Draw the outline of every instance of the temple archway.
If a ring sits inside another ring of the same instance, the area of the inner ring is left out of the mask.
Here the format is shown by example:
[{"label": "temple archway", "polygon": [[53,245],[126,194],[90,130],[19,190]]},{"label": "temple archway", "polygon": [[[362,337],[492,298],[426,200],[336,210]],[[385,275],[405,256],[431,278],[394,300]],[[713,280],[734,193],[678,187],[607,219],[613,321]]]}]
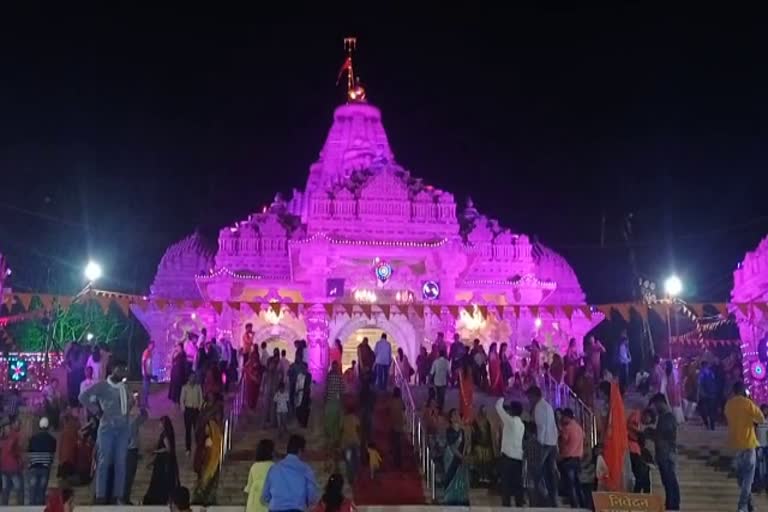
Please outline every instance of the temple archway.
[{"label": "temple archway", "polygon": [[355,351],[358,343],[357,338],[368,337],[372,348],[383,332],[387,334],[389,340],[393,345],[393,355],[397,348],[402,348],[409,360],[413,363],[418,353],[419,345],[416,332],[409,320],[404,315],[393,315],[389,320],[382,315],[375,315],[371,318],[360,315],[351,317],[345,316],[339,316],[330,324],[329,344],[337,338],[341,340],[344,348],[342,359],[343,366],[350,364],[351,360],[358,358]]},{"label": "temple archway", "polygon": [[285,349],[290,362],[294,360],[295,350],[294,341],[298,339],[302,339],[302,335],[289,327],[281,324],[270,325],[259,328],[254,331],[254,343],[260,347],[262,342],[266,342],[268,351],[271,354],[274,348]]}]

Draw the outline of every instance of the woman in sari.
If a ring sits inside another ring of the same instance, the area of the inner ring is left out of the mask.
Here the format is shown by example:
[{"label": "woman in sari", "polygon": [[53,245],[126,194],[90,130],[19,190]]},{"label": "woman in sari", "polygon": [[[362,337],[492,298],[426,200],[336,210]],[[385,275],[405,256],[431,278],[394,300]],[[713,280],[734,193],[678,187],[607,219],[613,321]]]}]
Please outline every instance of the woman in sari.
[{"label": "woman in sari", "polygon": [[169,416],[164,416],[160,419],[162,426],[162,431],[154,452],[153,468],[149,486],[143,499],[143,505],[167,505],[174,490],[180,485],[179,474],[175,448],[175,432]]},{"label": "woman in sari", "polygon": [[580,356],[576,347],[576,342],[575,338],[571,338],[564,358],[565,380],[566,384],[573,389],[575,383],[576,373],[579,367]]},{"label": "woman in sari", "polygon": [[203,453],[199,466],[195,468],[198,476],[193,495],[193,503],[205,506],[209,506],[215,504],[216,498],[216,492],[218,485],[219,469],[221,462],[221,453],[223,442],[222,430],[219,424],[215,421],[209,421],[205,426],[205,440],[202,446],[198,446],[197,452]]},{"label": "woman in sari", "polygon": [[508,343],[502,343],[499,347],[499,357],[501,368],[501,375],[502,381],[503,391],[506,391],[510,380],[514,375],[513,369],[511,364],[509,360],[508,351]]},{"label": "woman in sari", "polygon": [[485,406],[480,406],[478,413],[472,425],[472,444],[474,460],[474,472],[479,484],[490,486],[494,480],[494,463],[495,455],[493,430],[490,422],[488,419]]},{"label": "woman in sari", "polygon": [[490,386],[489,391],[491,395],[502,396],[505,388],[502,372],[502,363],[497,348],[497,342],[492,342],[489,348],[488,358],[489,380]]},{"label": "woman in sari", "polygon": [[564,370],[563,359],[558,353],[554,353],[552,357],[552,361],[549,374],[556,384],[559,385],[563,383]]},{"label": "woman in sari", "polygon": [[329,458],[329,461],[335,464],[338,458],[337,456],[340,450],[342,423],[342,399],[344,388],[339,363],[334,360],[326,379],[325,407],[324,416],[324,430]]},{"label": "woman in sari", "polygon": [[444,505],[459,506],[469,506],[469,473],[465,459],[467,443],[461,419],[456,409],[452,409],[449,413],[450,425],[446,431],[446,447],[444,451],[445,487],[443,501]]},{"label": "woman in sari", "polygon": [[410,383],[410,379],[414,371],[409,361],[402,348],[398,348],[397,353],[394,360],[394,364],[391,365],[391,377],[393,382],[398,382],[394,379],[398,379],[398,372],[395,365],[400,369],[400,374],[405,381],[403,385],[406,385]]},{"label": "woman in sari", "polygon": [[187,370],[187,358],[184,350],[183,343],[178,343],[174,349],[171,358],[171,369],[170,382],[168,394],[168,398],[175,404],[179,404],[182,386],[188,381]]},{"label": "woman in sari", "polygon": [[463,421],[468,424],[472,422],[474,412],[473,408],[474,388],[474,384],[472,372],[472,359],[467,355],[461,360],[461,367],[459,371],[459,406],[460,416]]},{"label": "woman in sari", "polygon": [[258,403],[259,390],[261,385],[262,371],[258,347],[254,345],[245,364],[245,398],[247,406],[251,410],[255,410]]},{"label": "woman in sari", "polygon": [[601,362],[602,354],[606,352],[606,350],[602,343],[594,338],[593,336],[588,336],[584,349],[585,355],[589,357],[589,365],[591,365],[592,373],[595,378],[600,378],[602,374],[602,366]]}]

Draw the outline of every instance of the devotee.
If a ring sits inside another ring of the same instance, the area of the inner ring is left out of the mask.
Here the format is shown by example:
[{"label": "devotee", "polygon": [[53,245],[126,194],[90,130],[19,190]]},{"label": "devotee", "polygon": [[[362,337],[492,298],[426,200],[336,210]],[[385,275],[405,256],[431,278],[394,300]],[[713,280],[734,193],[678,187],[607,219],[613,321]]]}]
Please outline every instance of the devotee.
[{"label": "devotee", "polygon": [[295,511],[304,510],[315,503],[318,498],[318,487],[312,468],[300,458],[305,449],[306,441],[302,436],[292,435],[289,439],[287,446],[287,454],[284,459],[270,467],[265,480],[261,497],[261,502],[266,505],[269,511]]},{"label": "devotee", "polygon": [[149,408],[149,398],[151,382],[154,378],[153,371],[153,363],[154,341],[150,340],[142,355],[141,363],[142,375],[142,384],[141,403],[143,408]]},{"label": "devotee", "polygon": [[446,389],[450,378],[451,367],[446,357],[445,351],[441,351],[437,360],[433,362],[430,372],[431,379],[436,392],[436,398],[438,410],[442,412],[445,402]]},{"label": "devotee", "polygon": [[343,345],[340,339],[336,338],[333,343],[330,349],[329,358],[329,367],[334,361],[338,362],[339,368],[343,367],[342,366]]},{"label": "devotee", "polygon": [[273,398],[279,384],[281,380],[281,376],[279,368],[279,349],[275,347],[272,357],[267,358],[267,363],[263,370],[262,382],[264,397],[264,425],[269,426],[274,424],[276,420],[275,415],[275,406]]},{"label": "devotee", "polygon": [[457,410],[452,408],[448,414],[450,424],[446,432],[446,446],[444,454],[445,488],[443,498],[443,504],[453,506],[469,506],[469,470],[465,459],[468,453],[468,445],[461,419]]},{"label": "devotee", "polygon": [[97,441],[98,451],[98,458],[96,470],[96,503],[105,504],[107,488],[109,467],[114,465],[114,480],[113,495],[118,497],[119,504],[123,504],[124,489],[126,469],[126,454],[130,437],[129,420],[128,416],[133,400],[124,381],[126,374],[126,367],[124,363],[116,361],[113,366],[112,373],[106,380],[99,382],[79,395],[80,403],[85,407],[92,407],[92,399],[95,398],[101,410]]},{"label": "devotee", "polygon": [[160,418],[162,430],[157,444],[154,453],[150,483],[142,502],[143,505],[166,505],[170,500],[173,490],[180,485],[179,480],[179,473],[175,448],[175,432],[169,416],[164,416]]},{"label": "devotee", "polygon": [[70,485],[80,482],[75,478],[77,474],[77,462],[79,435],[80,425],[76,416],[70,412],[66,412],[63,416],[62,421],[62,430],[60,434],[58,445],[58,462],[57,477],[62,481]]},{"label": "devotee", "polygon": [[756,450],[759,446],[755,431],[755,426],[766,422],[765,417],[755,403],[747,395],[744,383],[738,382],[732,387],[733,395],[726,404],[724,411],[728,426],[728,439],[729,447],[735,451],[734,464],[737,479],[740,489],[738,512],[745,512],[753,510],[752,495],[752,485],[754,480],[756,464]]},{"label": "devotee", "polygon": [[416,360],[417,384],[419,385],[423,385],[427,383],[427,379],[429,375],[431,363],[427,351],[426,347],[422,346]]},{"label": "devotee", "polygon": [[630,381],[630,366],[632,359],[629,347],[629,342],[626,331],[622,331],[617,353],[618,371],[620,388],[623,395]]},{"label": "devotee", "polygon": [[399,370],[399,374],[405,382],[404,381],[405,386],[409,383],[414,371],[409,361],[402,348],[398,348],[394,361],[391,367],[391,372],[394,381],[398,374],[397,370]]},{"label": "devotee", "polygon": [[269,353],[267,349],[267,345],[266,341],[265,341],[261,343],[260,350],[261,364],[263,367],[267,367],[267,363],[270,357]]},{"label": "devotee", "polygon": [[633,493],[651,493],[650,469],[643,453],[645,449],[643,427],[642,415],[640,411],[636,410],[630,413],[627,418],[628,443],[632,471],[635,481]]},{"label": "devotee", "polygon": [[492,342],[489,348],[488,359],[489,392],[493,395],[498,396],[502,395],[506,387],[503,380],[502,373],[502,366],[498,351],[496,342]]},{"label": "devotee", "polygon": [[574,387],[577,370],[579,369],[579,364],[581,357],[576,346],[576,338],[570,338],[568,346],[564,359],[565,383],[572,388]]},{"label": "devotee", "polygon": [[98,382],[103,381],[106,376],[106,365],[100,348],[97,344],[92,347],[91,353],[87,361],[86,366],[93,368],[93,378]]},{"label": "devotee", "polygon": [[501,366],[502,385],[505,392],[509,384],[510,379],[512,379],[514,374],[512,366],[509,360],[508,349],[508,343],[501,343],[499,347],[499,358]]},{"label": "devotee", "polygon": [[[303,428],[307,428],[310,414],[311,398],[311,388],[312,378],[308,371],[306,364],[302,363],[298,366],[295,381],[295,386],[293,396],[293,403],[299,425]],[[298,354],[301,356],[304,350],[299,350]]]},{"label": "devotee", "polygon": [[539,343],[536,339],[533,339],[527,349],[529,353],[529,357],[528,374],[534,382],[538,382],[539,375],[541,371],[541,347]]},{"label": "devotee", "polygon": [[258,399],[262,376],[262,368],[259,354],[258,347],[254,347],[248,354],[248,360],[245,365],[244,369],[245,389],[245,400],[248,407],[251,411],[255,411],[258,403]]},{"label": "devotee", "polygon": [[351,361],[351,365],[348,369],[344,371],[343,378],[346,389],[353,389],[356,384],[357,378],[357,373],[356,360]]},{"label": "devotee", "polygon": [[182,387],[187,382],[187,361],[182,342],[178,343],[174,348],[171,357],[171,365],[170,380],[168,392],[168,398],[175,404],[179,404]]},{"label": "devotee", "polygon": [[373,389],[373,382],[369,379],[360,379],[359,386],[359,398],[358,402],[360,406],[361,440],[361,446],[367,446],[368,442],[372,436],[372,420],[376,399],[376,394]]},{"label": "devotee", "polygon": [[598,392],[605,406],[598,413],[598,431],[602,443],[603,455],[609,471],[604,481],[604,489],[616,492],[627,492],[631,487],[631,461],[629,451],[629,443],[627,429],[627,423],[624,405],[619,386],[617,382],[605,380],[598,385]]},{"label": "devotee", "polygon": [[647,428],[644,433],[653,440],[655,448],[655,458],[665,492],[665,510],[680,510],[680,492],[677,477],[677,433],[678,425],[674,415],[671,411],[665,396],[659,392],[651,398],[650,405],[656,413],[658,419],[655,428]]},{"label": "devotee", "polygon": [[56,451],[57,443],[55,438],[48,432],[49,422],[45,416],[39,419],[39,432],[32,436],[29,441],[28,449],[30,496],[30,505],[44,505],[47,488],[51,469]]},{"label": "devotee", "polygon": [[581,460],[584,454],[584,433],[582,427],[575,418],[574,413],[571,409],[567,408],[562,411],[560,426],[559,442],[560,468],[560,473],[563,479],[572,508],[584,508],[586,503],[582,494],[580,479]]},{"label": "devotee", "polygon": [[472,370],[473,366],[473,362],[470,355],[466,355],[462,361],[462,364],[459,370],[459,414],[464,423],[471,424],[473,419],[474,407],[474,378]]},{"label": "devotee", "polygon": [[274,398],[275,410],[278,435],[281,436],[287,432],[287,428],[290,396],[286,388],[286,383],[281,380],[278,385]]},{"label": "devotee", "polygon": [[668,402],[678,424],[681,424],[685,422],[682,406],[682,390],[673,365],[672,361],[667,361],[665,366],[666,394]]},{"label": "devotee", "polygon": [[192,512],[190,500],[190,493],[188,487],[180,486],[173,491],[170,504],[170,508],[171,512]]},{"label": "devotee", "polygon": [[261,439],[256,448],[255,461],[250,468],[246,485],[243,491],[247,494],[246,512],[268,512],[267,508],[261,502],[261,496],[268,471],[273,466],[274,452],[274,442],[270,439]]},{"label": "devotee", "polygon": [[391,397],[387,405],[388,407],[390,427],[390,451],[392,455],[393,464],[396,469],[400,469],[402,457],[401,452],[401,445],[405,421],[404,412],[404,406],[400,388],[395,387]]},{"label": "devotee", "polygon": [[190,374],[187,383],[181,388],[179,406],[183,413],[185,432],[185,441],[186,455],[189,456],[191,452],[192,440],[192,436],[197,424],[201,408],[203,404],[203,395],[201,386],[197,382],[195,374]]},{"label": "devotee", "polygon": [[223,363],[222,371],[226,372],[231,364],[233,348],[231,343],[227,337],[221,337],[218,341],[217,346],[217,350],[219,355],[219,359],[220,363]]},{"label": "devotee", "polygon": [[87,358],[86,352],[78,341],[73,341],[68,347],[64,356],[64,360],[67,371],[67,394],[68,404],[72,407],[79,407],[78,398],[82,382],[85,378],[85,369]]},{"label": "devotee", "polygon": [[0,494],[0,505],[6,506],[9,505],[11,490],[15,490],[17,501],[17,505],[23,506],[25,503],[23,465],[22,454],[23,450],[19,433],[13,429],[8,419],[3,419],[4,423],[0,427],[0,475],[2,478],[2,488]]},{"label": "devotee", "polygon": [[357,348],[357,356],[360,379],[370,379],[373,371],[373,367],[375,360],[375,354],[369,345],[369,341],[367,337],[364,337]]},{"label": "devotee", "polygon": [[333,461],[336,461],[336,455],[340,450],[340,441],[342,422],[342,404],[341,400],[344,392],[344,386],[338,361],[334,361],[331,365],[330,369],[326,378],[325,403],[324,412],[324,430],[327,449]]},{"label": "devotee", "polygon": [[524,503],[523,474],[523,439],[525,432],[525,426],[520,418],[524,407],[518,402],[511,402],[507,411],[504,407],[504,397],[497,399],[495,409],[503,425],[500,449],[501,454],[500,469],[500,487],[503,507],[511,507],[511,497],[514,496],[516,507],[522,507]]},{"label": "devotee", "polygon": [[69,488],[54,488],[49,491],[45,501],[45,505],[44,512],[72,512],[75,510],[74,499],[74,491]]},{"label": "devotee", "polygon": [[142,426],[148,418],[147,409],[141,408],[138,413],[133,415],[130,420],[130,436],[128,444],[126,459],[126,482],[124,488],[124,500],[126,504],[131,505],[130,499],[140,456],[140,430]]},{"label": "devotee", "polygon": [[381,337],[377,342],[375,346],[375,373],[377,386],[380,391],[386,391],[388,384],[388,379],[390,367],[392,360],[392,349],[387,337],[386,333],[382,333]]},{"label": "devotee", "polygon": [[341,443],[347,478],[351,486],[354,483],[360,463],[361,433],[361,428],[360,421],[352,404],[348,404],[345,408],[345,413],[342,422],[342,430]]},{"label": "devotee", "polygon": [[539,489],[543,483],[547,491],[547,506],[557,507],[557,455],[558,435],[556,422],[553,408],[543,397],[541,389],[535,385],[525,391],[532,409],[532,414],[536,427],[536,433],[537,447],[540,454],[540,465],[531,469],[533,480]]},{"label": "devotee", "polygon": [[[198,476],[193,494],[193,502],[207,507],[216,503],[216,493],[218,486],[223,442],[222,423],[215,415],[201,414],[201,420],[206,420],[201,429],[204,435],[199,437],[205,440],[196,446],[195,457],[195,471]],[[220,399],[216,396],[215,401],[220,404]]]},{"label": "devotee", "polygon": [[454,334],[454,339],[450,346],[449,353],[451,376],[451,382],[456,384],[458,377],[458,372],[461,366],[461,362],[466,353],[466,347],[462,341],[458,332]]},{"label": "devotee", "polygon": [[601,360],[602,354],[606,352],[605,346],[601,342],[590,335],[588,336],[584,347],[585,357],[589,357],[589,364],[592,370],[592,374],[595,379],[599,379],[602,374],[602,367]]},{"label": "devotee", "polygon": [[282,377],[283,382],[288,383],[288,372],[291,364],[287,357],[287,352],[284,348],[281,352],[280,362],[279,366]]},{"label": "devotee", "polygon": [[369,442],[367,447],[368,461],[368,466],[371,480],[375,480],[376,475],[378,471],[381,466],[383,460],[380,452],[376,446],[374,442]]},{"label": "devotee", "polygon": [[487,356],[484,347],[480,344],[480,340],[476,338],[473,342],[473,347],[470,353],[473,365],[472,366],[473,379],[475,386],[481,389],[487,389],[488,382],[487,363]]},{"label": "devotee", "polygon": [[485,406],[481,405],[472,423],[472,433],[471,437],[473,461],[473,469],[474,481],[483,485],[490,486],[494,481],[494,466],[495,452],[494,445],[495,437],[491,423],[488,419]]},{"label": "devotee", "polygon": [[697,386],[698,395],[697,399],[698,407],[706,428],[710,430],[715,430],[715,418],[717,407],[717,399],[718,394],[716,377],[709,363],[705,360],[702,360],[700,367]]},{"label": "devotee", "polygon": [[658,393],[664,393],[665,389],[664,385],[665,375],[664,367],[662,364],[661,358],[656,354],[653,358],[652,366],[650,371],[649,384],[649,391],[652,396]]},{"label": "devotee", "polygon": [[253,323],[245,323],[245,331],[243,334],[241,342],[241,346],[243,353],[247,355],[250,354],[253,345],[255,333],[253,331]]},{"label": "devotee", "polygon": [[336,473],[330,476],[326,486],[325,491],[320,500],[311,512],[353,512],[357,509],[352,501],[344,497],[343,491],[344,487],[344,479],[340,474]]},{"label": "devotee", "polygon": [[187,335],[187,339],[184,344],[184,350],[187,360],[187,371],[191,373],[196,366],[196,361],[198,350],[197,342],[198,340],[198,334],[190,332]]},{"label": "devotee", "polygon": [[438,332],[436,339],[433,345],[433,349],[434,349],[436,354],[439,354],[441,350],[446,350],[447,354],[447,346],[445,340],[445,336],[443,332]]}]

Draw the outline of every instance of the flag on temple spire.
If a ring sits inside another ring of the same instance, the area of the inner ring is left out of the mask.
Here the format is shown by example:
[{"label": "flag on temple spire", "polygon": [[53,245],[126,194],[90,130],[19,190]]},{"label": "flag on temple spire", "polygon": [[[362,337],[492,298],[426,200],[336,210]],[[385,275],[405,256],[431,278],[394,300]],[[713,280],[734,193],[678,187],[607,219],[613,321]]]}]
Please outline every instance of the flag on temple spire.
[{"label": "flag on temple spire", "polygon": [[338,85],[344,73],[351,70],[352,64],[352,58],[350,54],[349,56],[347,56],[338,73],[336,85]]}]

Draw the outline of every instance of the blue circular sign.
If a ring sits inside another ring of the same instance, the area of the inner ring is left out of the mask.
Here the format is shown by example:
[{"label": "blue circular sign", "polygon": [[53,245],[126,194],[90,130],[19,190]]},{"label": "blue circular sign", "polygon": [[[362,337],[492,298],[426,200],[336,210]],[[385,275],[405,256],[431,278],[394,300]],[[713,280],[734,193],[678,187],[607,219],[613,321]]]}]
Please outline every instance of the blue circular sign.
[{"label": "blue circular sign", "polygon": [[434,281],[427,281],[423,283],[422,290],[422,295],[425,300],[435,300],[439,298],[440,292],[440,287],[438,282]]}]

